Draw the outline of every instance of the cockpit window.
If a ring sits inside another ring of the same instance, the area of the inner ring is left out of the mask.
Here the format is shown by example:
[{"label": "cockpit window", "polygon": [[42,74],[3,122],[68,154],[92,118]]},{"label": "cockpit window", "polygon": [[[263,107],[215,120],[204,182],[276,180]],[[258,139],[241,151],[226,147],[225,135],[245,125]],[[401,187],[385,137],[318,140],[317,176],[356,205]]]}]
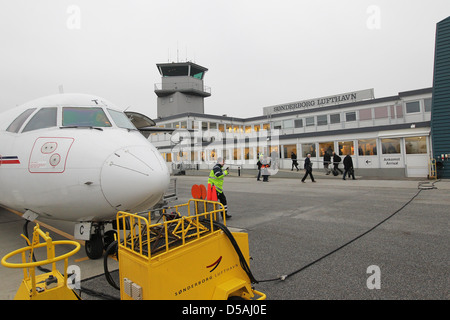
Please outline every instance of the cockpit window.
[{"label": "cockpit window", "polygon": [[15,119],[9,126],[9,127],[5,130],[9,132],[18,133],[20,129],[25,122],[29,117],[36,109],[37,108],[32,108],[26,110]]},{"label": "cockpit window", "polygon": [[118,127],[128,129],[136,130],[136,128],[125,114],[122,112],[110,109],[107,109],[113,120]]},{"label": "cockpit window", "polygon": [[96,127],[110,127],[112,126],[110,122],[102,108],[96,107],[87,108],[73,107],[63,107],[63,117],[62,124],[63,126]]},{"label": "cockpit window", "polygon": [[36,113],[27,124],[23,130],[22,132],[25,132],[40,129],[46,128],[53,127],[57,125],[57,108],[55,107],[51,107],[49,108],[43,108]]}]

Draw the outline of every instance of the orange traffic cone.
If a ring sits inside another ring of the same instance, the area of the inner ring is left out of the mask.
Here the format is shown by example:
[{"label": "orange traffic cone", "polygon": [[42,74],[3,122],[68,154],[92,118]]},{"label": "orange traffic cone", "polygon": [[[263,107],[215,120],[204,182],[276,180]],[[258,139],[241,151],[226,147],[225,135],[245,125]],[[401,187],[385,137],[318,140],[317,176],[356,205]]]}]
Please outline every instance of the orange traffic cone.
[{"label": "orange traffic cone", "polygon": [[207,195],[206,200],[211,200],[211,184],[208,183],[207,190]]},{"label": "orange traffic cone", "polygon": [[207,200],[214,201],[218,201],[216,189],[214,185],[208,184],[207,195]]},{"label": "orange traffic cone", "polygon": [[216,189],[217,188],[213,185],[211,189],[211,201],[218,201],[217,193]]}]

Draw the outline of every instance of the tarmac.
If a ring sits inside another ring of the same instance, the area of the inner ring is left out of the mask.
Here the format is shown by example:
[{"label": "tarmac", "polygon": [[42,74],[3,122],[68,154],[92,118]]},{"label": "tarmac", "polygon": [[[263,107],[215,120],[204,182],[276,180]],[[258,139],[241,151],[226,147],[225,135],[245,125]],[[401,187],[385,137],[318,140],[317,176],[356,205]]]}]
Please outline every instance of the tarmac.
[{"label": "tarmac", "polygon": [[[450,180],[404,179],[398,180],[369,178],[357,176],[357,180],[342,180],[342,176],[326,176],[323,172],[315,171],[316,184],[308,178],[304,184],[300,181],[304,171],[280,170],[278,174],[269,178],[269,183],[256,181],[256,173],[242,172],[240,176],[233,169],[230,175],[225,177],[224,190],[228,200],[228,213],[233,217],[227,221],[227,227],[246,231],[249,235],[252,274],[260,282],[255,284],[256,289],[266,294],[268,300],[448,300],[450,296],[449,270],[450,252],[449,230]],[[83,300],[108,299],[119,299],[120,293],[107,283],[103,274],[103,260],[88,260],[83,248],[68,263],[81,269],[81,296]],[[0,232],[1,238],[0,257],[24,246],[24,240],[20,236],[24,222],[22,218],[10,211],[0,208]],[[208,171],[195,171],[177,177],[178,200],[171,204],[185,203],[190,199],[192,184],[207,184]],[[0,299],[8,300],[13,298],[23,276],[22,269],[10,269],[0,266]],[[51,225],[50,235],[56,240],[70,238],[74,225],[41,219],[46,232]],[[112,260],[109,270],[117,270]],[[93,292],[102,294],[97,297]]]}]

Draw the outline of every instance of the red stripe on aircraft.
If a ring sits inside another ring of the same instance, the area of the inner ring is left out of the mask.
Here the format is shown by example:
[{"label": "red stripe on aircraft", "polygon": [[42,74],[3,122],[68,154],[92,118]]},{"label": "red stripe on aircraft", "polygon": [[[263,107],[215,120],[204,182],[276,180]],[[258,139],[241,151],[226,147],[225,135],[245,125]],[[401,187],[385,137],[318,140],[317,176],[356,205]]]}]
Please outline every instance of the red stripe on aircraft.
[{"label": "red stripe on aircraft", "polygon": [[20,164],[20,161],[18,160],[0,160],[0,164]]},{"label": "red stripe on aircraft", "polygon": [[0,165],[3,164],[20,164],[20,162],[17,156],[0,156]]}]

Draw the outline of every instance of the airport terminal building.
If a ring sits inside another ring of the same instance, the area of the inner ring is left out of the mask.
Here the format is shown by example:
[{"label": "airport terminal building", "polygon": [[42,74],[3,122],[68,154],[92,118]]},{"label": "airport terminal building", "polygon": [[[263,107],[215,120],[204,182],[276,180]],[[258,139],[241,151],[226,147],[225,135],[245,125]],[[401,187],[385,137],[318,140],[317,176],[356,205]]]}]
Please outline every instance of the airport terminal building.
[{"label": "airport terminal building", "polygon": [[450,167],[447,163],[450,153],[450,63],[450,17],[437,24],[434,79],[433,87],[400,92],[394,96],[375,98],[374,89],[362,90],[288,103],[271,106],[262,106],[262,115],[249,118],[237,118],[226,115],[204,114],[204,99],[211,95],[211,89],[203,84],[203,80],[208,69],[191,62],[157,64],[157,68],[162,76],[162,83],[155,85],[158,113],[157,126],[171,130],[177,129],[174,134],[166,133],[154,133],[149,138],[173,169],[207,169],[213,166],[218,157],[224,157],[229,165],[235,168],[254,170],[261,155],[269,156],[277,169],[292,169],[291,153],[297,154],[300,168],[303,169],[303,160],[310,152],[315,170],[323,169],[323,157],[326,151],[333,151],[342,157],[348,154],[352,156],[356,175],[399,178],[410,177],[450,177]]},{"label": "airport terminal building", "polygon": [[284,104],[264,108],[263,115],[245,119],[191,112],[180,113],[156,119],[157,126],[174,129],[185,129],[191,134],[184,134],[182,130],[174,138],[168,133],[152,134],[149,139],[157,146],[167,161],[188,168],[210,169],[217,157],[225,157],[228,163],[243,169],[255,169],[257,160],[261,154],[270,156],[272,161],[276,161],[280,169],[291,169],[291,155],[293,151],[298,156],[300,167],[307,154],[311,153],[315,169],[322,169],[324,152],[331,150],[342,156],[351,154],[359,175],[391,177],[427,177],[429,173],[429,161],[431,153],[430,131],[432,88],[402,92],[395,96],[374,99],[372,89]]}]

